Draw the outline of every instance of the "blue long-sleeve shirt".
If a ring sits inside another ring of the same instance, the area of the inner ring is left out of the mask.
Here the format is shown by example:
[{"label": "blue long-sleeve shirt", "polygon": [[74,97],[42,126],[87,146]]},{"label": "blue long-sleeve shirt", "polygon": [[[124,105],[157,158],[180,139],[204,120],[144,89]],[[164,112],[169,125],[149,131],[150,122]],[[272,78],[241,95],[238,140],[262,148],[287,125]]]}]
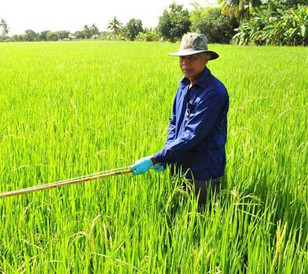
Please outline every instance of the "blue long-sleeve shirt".
[{"label": "blue long-sleeve shirt", "polygon": [[227,91],[224,85],[216,78],[211,73],[209,69],[205,68],[201,75],[197,79],[195,84],[189,89],[190,81],[186,78],[182,78],[175,97],[169,126],[167,139],[165,143],[164,148],[153,155],[157,162],[162,163],[174,164],[177,170],[182,172],[188,179],[203,180],[207,180],[211,178],[217,178],[223,175],[226,163],[225,146],[227,139],[227,114],[229,106],[229,99]]}]

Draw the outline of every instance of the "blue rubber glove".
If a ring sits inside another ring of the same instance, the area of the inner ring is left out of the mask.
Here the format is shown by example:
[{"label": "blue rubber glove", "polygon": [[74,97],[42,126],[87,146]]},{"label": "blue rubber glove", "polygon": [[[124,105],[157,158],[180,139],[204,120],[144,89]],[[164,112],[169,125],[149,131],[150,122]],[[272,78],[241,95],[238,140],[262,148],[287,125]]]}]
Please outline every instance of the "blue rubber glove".
[{"label": "blue rubber glove", "polygon": [[153,170],[156,172],[164,171],[165,169],[165,165],[160,163],[158,163],[153,166]]},{"label": "blue rubber glove", "polygon": [[134,165],[133,165],[129,167],[133,170],[133,174],[135,175],[138,175],[147,172],[153,165],[153,161],[152,163],[151,157],[146,157],[138,160]]}]

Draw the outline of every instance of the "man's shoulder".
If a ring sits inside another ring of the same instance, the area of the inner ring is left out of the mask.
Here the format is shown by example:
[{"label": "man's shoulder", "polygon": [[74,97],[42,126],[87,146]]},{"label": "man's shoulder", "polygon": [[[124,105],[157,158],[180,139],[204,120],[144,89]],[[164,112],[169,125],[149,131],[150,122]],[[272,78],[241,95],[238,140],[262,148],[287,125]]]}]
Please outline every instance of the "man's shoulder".
[{"label": "man's shoulder", "polygon": [[225,86],[222,81],[221,81],[217,78],[214,76],[212,76],[212,80],[210,85],[210,89],[213,91],[214,91],[224,96],[228,96],[228,92],[226,87]]}]

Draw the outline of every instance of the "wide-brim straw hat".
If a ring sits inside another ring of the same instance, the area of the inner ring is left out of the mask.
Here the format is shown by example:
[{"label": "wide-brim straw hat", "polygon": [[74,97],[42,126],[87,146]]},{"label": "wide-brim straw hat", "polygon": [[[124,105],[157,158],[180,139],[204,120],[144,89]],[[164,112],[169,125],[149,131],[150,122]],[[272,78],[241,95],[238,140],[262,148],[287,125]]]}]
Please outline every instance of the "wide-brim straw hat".
[{"label": "wide-brim straw hat", "polygon": [[168,54],[171,56],[176,56],[178,57],[183,56],[187,56],[204,52],[208,53],[210,57],[209,60],[213,60],[218,58],[219,56],[216,52],[208,50],[207,39],[205,35],[204,34],[192,33],[186,33],[182,38],[182,39],[179,51],[174,53]]}]

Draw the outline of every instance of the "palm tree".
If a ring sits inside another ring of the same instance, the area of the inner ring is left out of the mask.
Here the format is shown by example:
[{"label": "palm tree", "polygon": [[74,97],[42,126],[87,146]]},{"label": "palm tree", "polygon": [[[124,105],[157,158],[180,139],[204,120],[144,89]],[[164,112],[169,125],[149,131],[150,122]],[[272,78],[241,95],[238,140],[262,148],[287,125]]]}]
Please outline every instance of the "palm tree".
[{"label": "palm tree", "polygon": [[89,25],[85,25],[83,30],[85,38],[87,39],[91,37],[91,33],[89,32],[91,32],[89,27],[87,26]]},{"label": "palm tree", "polygon": [[117,36],[120,32],[120,31],[123,27],[122,28],[122,24],[115,16],[111,21],[110,20],[107,28],[113,31],[114,35]]},{"label": "palm tree", "polygon": [[1,19],[0,23],[0,27],[2,27],[2,35],[3,37],[7,36],[9,32],[8,27],[8,25],[4,19]]},{"label": "palm tree", "polygon": [[224,14],[228,14],[233,13],[236,18],[240,21],[242,20],[250,14],[254,12],[254,8],[262,4],[261,0],[218,0],[218,2],[222,4],[222,11]]}]

